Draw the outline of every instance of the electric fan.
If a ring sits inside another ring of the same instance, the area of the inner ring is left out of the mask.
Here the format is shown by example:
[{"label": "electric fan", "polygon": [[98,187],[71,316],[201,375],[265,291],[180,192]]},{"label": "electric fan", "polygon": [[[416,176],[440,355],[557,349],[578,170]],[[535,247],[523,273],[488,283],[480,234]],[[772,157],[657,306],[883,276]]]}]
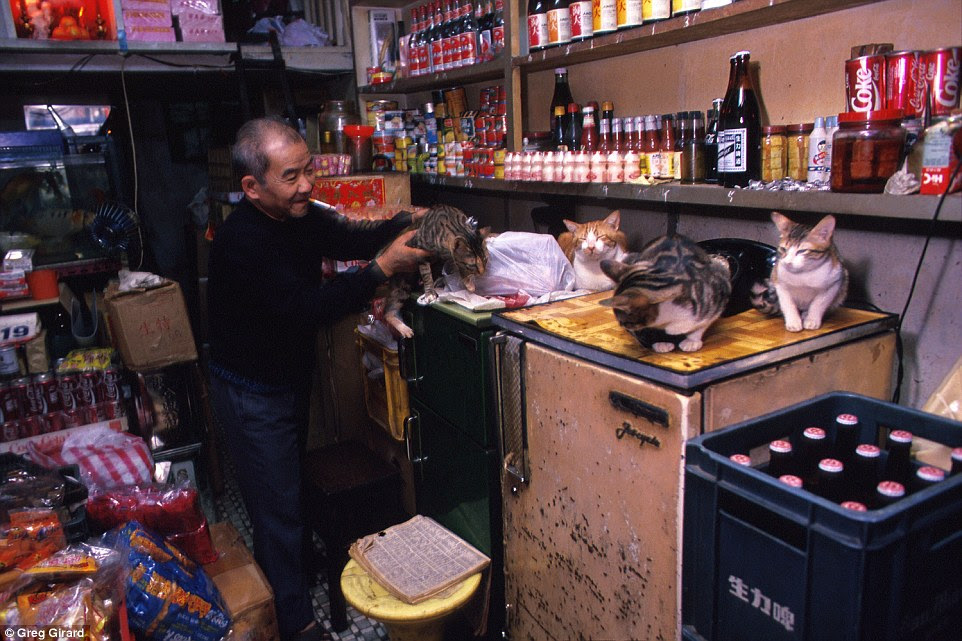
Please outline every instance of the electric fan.
[{"label": "electric fan", "polygon": [[123,204],[112,202],[105,202],[99,206],[88,226],[88,232],[95,243],[110,255],[120,255],[125,266],[134,271],[139,270],[142,266],[144,255],[143,241],[140,223],[136,212]]}]

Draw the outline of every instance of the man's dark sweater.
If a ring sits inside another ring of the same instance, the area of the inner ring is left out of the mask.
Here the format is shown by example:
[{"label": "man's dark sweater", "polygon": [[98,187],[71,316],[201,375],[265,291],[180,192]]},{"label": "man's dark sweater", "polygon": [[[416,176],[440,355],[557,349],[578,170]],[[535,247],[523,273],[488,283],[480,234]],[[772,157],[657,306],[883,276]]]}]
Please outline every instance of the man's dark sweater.
[{"label": "man's dark sweater", "polygon": [[288,386],[310,374],[313,364],[317,330],[349,313],[361,311],[371,299],[376,287],[387,278],[373,261],[360,271],[339,274],[331,280],[321,281],[321,262],[324,256],[341,260],[371,259],[410,223],[410,214],[402,213],[387,221],[351,221],[312,203],[306,216],[279,221],[268,217],[244,199],[216,232],[209,259],[208,308],[211,360],[215,366],[246,379],[271,386]]}]

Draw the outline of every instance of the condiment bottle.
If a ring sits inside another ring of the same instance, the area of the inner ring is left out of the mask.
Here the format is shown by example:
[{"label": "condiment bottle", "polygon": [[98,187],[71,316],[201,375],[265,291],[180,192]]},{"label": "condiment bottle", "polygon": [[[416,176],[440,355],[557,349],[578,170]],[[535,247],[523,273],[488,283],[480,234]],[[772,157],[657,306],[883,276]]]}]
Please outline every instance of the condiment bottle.
[{"label": "condiment bottle", "polygon": [[562,107],[562,115],[567,107],[573,100],[568,81],[567,70],[563,67],[554,69],[555,81],[553,93],[550,105],[550,114],[552,115],[551,128],[553,134],[555,130],[556,122],[555,117],[557,107]]},{"label": "condiment bottle", "polygon": [[644,116],[644,146],[641,151],[644,155],[645,160],[642,164],[642,174],[654,177],[659,174],[661,162],[660,141],[656,127],[655,120],[655,116],[651,115]]},{"label": "condiment bottle", "polygon": [[675,116],[677,135],[674,145],[673,164],[673,178],[676,180],[681,180],[682,168],[681,169],[683,149],[692,135],[691,130],[692,123],[688,112],[678,112]]},{"label": "condiment bottle", "polygon": [[671,114],[662,114],[662,121],[660,147],[660,164],[658,177],[669,180],[674,179],[675,151],[674,116]]},{"label": "condiment bottle", "polygon": [[611,131],[612,124],[613,118],[613,103],[610,101],[603,101],[601,105],[601,116],[600,120],[608,121],[609,127],[609,131]]},{"label": "condiment bottle", "polygon": [[809,145],[807,155],[807,181],[811,183],[823,183],[829,170],[826,164],[827,155],[827,132],[823,117],[816,117],[813,129],[809,137]]},{"label": "condiment bottle", "polygon": [[586,152],[594,152],[597,146],[597,133],[595,128],[594,113],[594,108],[589,105],[583,108],[583,118],[581,135],[579,149]]},{"label": "condiment bottle", "polygon": [[581,135],[581,127],[582,121],[579,117],[580,113],[580,106],[576,103],[569,103],[566,116],[564,140],[569,150],[574,151],[580,149]]},{"label": "condiment bottle", "polygon": [[528,40],[529,51],[535,51],[546,48],[549,44],[548,23],[547,10],[548,0],[530,0],[528,6]]},{"label": "condiment bottle", "polygon": [[705,133],[704,122],[700,111],[689,112],[691,127],[691,133],[682,150],[681,164],[681,182],[688,184],[705,182]]},{"label": "condiment bottle", "polygon": [[807,156],[809,144],[809,135],[814,127],[814,123],[799,123],[787,125],[787,159],[788,177],[798,181],[807,181]]},{"label": "condiment bottle", "polygon": [[761,176],[761,123],[759,106],[749,71],[750,51],[740,51],[733,55],[730,60],[732,68],[729,87],[723,103],[719,118],[718,169],[721,181],[726,187],[747,186],[750,180],[759,180]]},{"label": "condiment bottle", "polygon": [[570,14],[568,6],[568,0],[549,0],[548,9],[548,38],[549,46],[553,46],[565,44],[571,41],[571,29]]},{"label": "condiment bottle", "polygon": [[571,28],[571,40],[576,42],[590,38],[593,36],[592,0],[570,0],[569,9]]},{"label": "condiment bottle", "polygon": [[606,154],[610,153],[613,149],[613,146],[609,129],[610,125],[610,120],[602,118],[599,123],[599,132],[597,150]]},{"label": "condiment bottle", "polygon": [[612,118],[612,127],[611,131],[612,143],[613,148],[619,152],[625,152],[623,125],[623,120],[620,118]]},{"label": "condiment bottle", "polygon": [[786,143],[786,127],[779,125],[774,126],[767,126],[763,128],[762,157],[762,175],[761,180],[765,183],[783,179],[787,173],[787,167],[788,149]]},{"label": "condiment bottle", "polygon": [[560,150],[565,146],[564,133],[564,125],[566,106],[555,106],[553,109],[553,115],[551,136],[553,150]]}]

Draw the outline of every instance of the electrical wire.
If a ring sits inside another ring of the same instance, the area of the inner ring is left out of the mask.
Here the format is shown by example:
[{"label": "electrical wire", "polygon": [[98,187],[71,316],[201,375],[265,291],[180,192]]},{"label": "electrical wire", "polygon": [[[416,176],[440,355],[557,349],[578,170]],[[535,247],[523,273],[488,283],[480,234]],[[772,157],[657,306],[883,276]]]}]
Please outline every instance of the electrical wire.
[{"label": "electrical wire", "polygon": [[126,82],[126,68],[127,57],[125,56],[121,63],[121,79],[125,109],[128,126],[128,132],[130,140],[134,191],[132,208],[138,222],[137,229],[139,240],[140,255],[137,269],[141,269],[143,262],[145,249],[143,236],[141,230],[140,217],[138,209],[139,195],[138,164],[136,154],[136,147],[132,124],[131,112]]},{"label": "electrical wire", "polygon": [[897,371],[892,403],[898,403],[901,395],[901,388],[904,376],[904,347],[902,337],[902,326],[912,300],[928,247],[935,232],[935,227],[941,210],[950,188],[962,167],[962,161],[956,166],[947,182],[945,190],[940,197],[932,217],[926,237],[913,277],[908,294],[896,326],[896,339]]}]

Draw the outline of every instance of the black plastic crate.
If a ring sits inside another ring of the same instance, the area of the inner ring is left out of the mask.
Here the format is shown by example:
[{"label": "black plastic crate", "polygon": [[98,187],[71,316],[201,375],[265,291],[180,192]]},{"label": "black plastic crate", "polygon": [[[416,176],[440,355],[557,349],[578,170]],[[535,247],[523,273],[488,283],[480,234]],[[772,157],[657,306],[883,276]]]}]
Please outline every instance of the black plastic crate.
[{"label": "black plastic crate", "polygon": [[727,458],[733,453],[748,452],[812,424],[831,428],[838,413],[855,413],[861,421],[861,442],[881,443],[890,429],[907,429],[919,437],[954,447],[962,446],[962,423],[855,394],[833,393],[692,440],[686,445],[683,551],[683,636],[693,641],[944,641],[962,638],[962,475],[957,475],[881,509],[856,513],[806,491],[788,487],[761,470],[735,464]]}]

